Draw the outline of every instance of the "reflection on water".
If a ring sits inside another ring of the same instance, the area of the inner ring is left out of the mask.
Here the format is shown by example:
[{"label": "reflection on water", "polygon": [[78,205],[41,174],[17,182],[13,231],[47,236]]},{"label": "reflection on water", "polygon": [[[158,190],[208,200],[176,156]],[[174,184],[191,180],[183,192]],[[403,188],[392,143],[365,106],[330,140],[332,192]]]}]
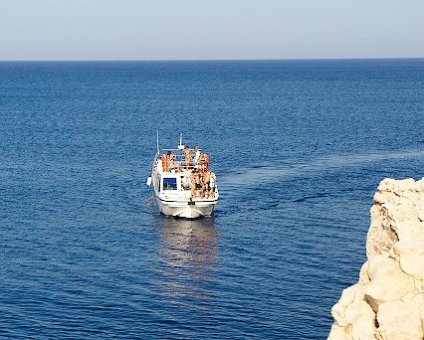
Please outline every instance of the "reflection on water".
[{"label": "reflection on water", "polygon": [[163,263],[161,273],[164,278],[164,285],[169,288],[168,293],[175,295],[186,294],[191,295],[202,296],[204,287],[213,282],[213,274],[218,258],[217,234],[214,217],[191,220],[160,216],[159,229],[161,240],[159,255]]}]

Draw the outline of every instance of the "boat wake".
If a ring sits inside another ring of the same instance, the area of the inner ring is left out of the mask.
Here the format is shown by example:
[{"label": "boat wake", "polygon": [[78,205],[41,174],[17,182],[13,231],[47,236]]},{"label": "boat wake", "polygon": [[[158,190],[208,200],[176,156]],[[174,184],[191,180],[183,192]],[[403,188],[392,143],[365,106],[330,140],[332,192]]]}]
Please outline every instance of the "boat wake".
[{"label": "boat wake", "polygon": [[274,179],[303,177],[305,174],[340,168],[357,166],[361,164],[369,163],[379,161],[399,159],[409,159],[419,157],[424,157],[424,150],[415,150],[402,150],[391,152],[375,152],[369,153],[344,155],[336,154],[306,161],[282,165],[266,165],[226,174],[220,178],[220,185],[221,191],[233,190],[236,187],[250,187],[259,184],[276,180]]}]

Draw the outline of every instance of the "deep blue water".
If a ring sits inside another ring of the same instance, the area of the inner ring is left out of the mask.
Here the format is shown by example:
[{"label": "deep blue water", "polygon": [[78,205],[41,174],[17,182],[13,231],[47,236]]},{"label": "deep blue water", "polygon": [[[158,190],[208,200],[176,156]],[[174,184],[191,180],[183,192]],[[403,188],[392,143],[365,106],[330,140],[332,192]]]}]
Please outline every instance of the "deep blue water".
[{"label": "deep blue water", "polygon": [[[349,60],[341,61],[160,62],[0,62],[0,338],[152,339],[326,339],[332,322],[330,310],[344,288],[356,282],[361,264],[365,261],[365,242],[373,193],[383,177],[422,177],[424,172],[424,60]],[[198,144],[209,153],[219,180],[221,196],[214,218],[191,221],[164,218],[154,207],[151,189],[145,185],[156,146],[156,129],[160,133],[161,146],[176,146],[180,130],[189,145]]]}]

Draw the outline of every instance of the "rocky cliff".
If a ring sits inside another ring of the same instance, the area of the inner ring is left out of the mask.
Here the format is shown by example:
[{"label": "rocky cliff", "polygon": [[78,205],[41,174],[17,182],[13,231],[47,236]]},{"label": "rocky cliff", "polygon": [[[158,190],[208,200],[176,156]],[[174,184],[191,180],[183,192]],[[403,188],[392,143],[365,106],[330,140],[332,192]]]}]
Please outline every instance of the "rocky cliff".
[{"label": "rocky cliff", "polygon": [[386,179],[381,182],[374,197],[374,201],[371,211],[371,224],[368,232],[366,248],[367,260],[361,268],[358,283],[344,290],[340,299],[332,309],[332,314],[334,321],[329,337],[330,340],[349,339],[424,339],[424,333],[424,178],[418,181],[411,179],[400,180]]}]

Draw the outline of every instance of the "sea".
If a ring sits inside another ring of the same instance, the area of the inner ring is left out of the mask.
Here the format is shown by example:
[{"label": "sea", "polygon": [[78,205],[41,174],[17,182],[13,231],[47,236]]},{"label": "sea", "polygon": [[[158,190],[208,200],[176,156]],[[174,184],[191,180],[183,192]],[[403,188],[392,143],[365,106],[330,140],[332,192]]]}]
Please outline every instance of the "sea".
[{"label": "sea", "polygon": [[[373,59],[367,60],[207,61],[83,62],[0,62],[0,339],[327,339],[333,320],[330,312],[344,289],[357,282],[361,266],[366,259],[365,245],[374,193],[380,181],[386,177],[422,179],[424,173],[424,59]],[[198,145],[210,155],[212,169],[216,172],[221,196],[213,217],[191,220],[161,216],[154,202],[152,187],[146,186],[156,148],[156,134],[161,148],[177,147],[180,131],[187,146]]]}]

